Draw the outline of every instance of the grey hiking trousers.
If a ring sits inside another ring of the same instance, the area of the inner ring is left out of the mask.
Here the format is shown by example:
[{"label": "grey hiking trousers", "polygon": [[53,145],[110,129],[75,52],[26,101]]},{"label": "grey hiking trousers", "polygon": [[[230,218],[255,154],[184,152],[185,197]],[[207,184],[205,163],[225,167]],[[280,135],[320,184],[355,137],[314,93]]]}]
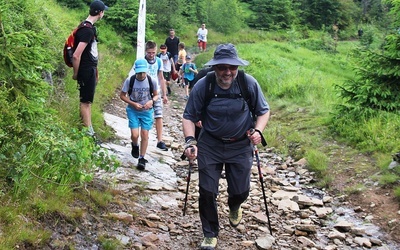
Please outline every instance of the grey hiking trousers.
[{"label": "grey hiking trousers", "polygon": [[253,158],[253,149],[250,140],[246,138],[243,140],[227,143],[217,139],[204,132],[200,136],[198,143],[198,153],[199,189],[199,207],[200,217],[202,224],[203,233],[205,237],[217,237],[219,230],[219,224],[216,198],[219,192],[219,182],[224,165],[228,189],[228,205],[230,210],[234,211],[238,210],[240,206],[248,197],[250,189],[250,177]]}]

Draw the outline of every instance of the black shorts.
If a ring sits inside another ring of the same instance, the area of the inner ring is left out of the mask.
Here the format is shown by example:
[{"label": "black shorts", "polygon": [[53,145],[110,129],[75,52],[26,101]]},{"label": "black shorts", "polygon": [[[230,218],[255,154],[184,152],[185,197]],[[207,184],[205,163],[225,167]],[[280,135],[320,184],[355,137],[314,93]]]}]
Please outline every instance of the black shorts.
[{"label": "black shorts", "polygon": [[184,86],[189,86],[190,89],[193,85],[192,83],[193,81],[194,80],[191,81],[186,78],[184,78]]},{"label": "black shorts", "polygon": [[81,68],[78,74],[78,78],[77,83],[78,81],[78,87],[80,94],[80,102],[83,103],[93,103],[94,95],[97,82],[97,68],[91,68],[83,70]]},{"label": "black shorts", "polygon": [[171,72],[163,72],[163,75],[166,81],[170,81],[171,77]]}]

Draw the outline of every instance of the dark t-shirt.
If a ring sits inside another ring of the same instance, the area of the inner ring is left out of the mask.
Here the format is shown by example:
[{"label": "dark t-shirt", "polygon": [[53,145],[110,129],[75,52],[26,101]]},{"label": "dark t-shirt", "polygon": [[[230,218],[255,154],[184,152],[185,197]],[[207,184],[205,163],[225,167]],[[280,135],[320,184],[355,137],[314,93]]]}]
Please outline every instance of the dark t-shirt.
[{"label": "dark t-shirt", "polygon": [[94,26],[93,28],[87,27],[83,27],[76,32],[75,39],[75,47],[78,46],[79,42],[84,42],[88,43],[83,52],[81,56],[81,59],[79,68],[90,68],[97,67],[98,62],[98,58],[97,41],[95,37],[96,36]]},{"label": "dark t-shirt", "polygon": [[[197,83],[192,90],[183,115],[184,118],[194,122],[202,120],[203,129],[215,137],[239,138],[246,134],[246,131],[252,127],[253,123],[249,108],[246,101],[242,98],[232,99],[234,98],[212,98],[207,106],[205,114],[203,111],[205,104],[206,77],[202,77]],[[265,114],[269,111],[269,106],[257,81],[251,76],[246,73],[246,80],[248,87],[252,106],[255,107],[255,114],[258,116]],[[216,83],[214,93],[223,94],[231,94],[233,95],[241,93],[237,80],[235,80],[231,87],[227,90],[221,89]]]},{"label": "dark t-shirt", "polygon": [[165,41],[165,45],[167,46],[167,51],[171,53],[171,55],[178,55],[178,50],[179,52],[178,45],[180,42],[179,37],[177,37],[175,36],[172,40],[171,37],[167,37]]}]

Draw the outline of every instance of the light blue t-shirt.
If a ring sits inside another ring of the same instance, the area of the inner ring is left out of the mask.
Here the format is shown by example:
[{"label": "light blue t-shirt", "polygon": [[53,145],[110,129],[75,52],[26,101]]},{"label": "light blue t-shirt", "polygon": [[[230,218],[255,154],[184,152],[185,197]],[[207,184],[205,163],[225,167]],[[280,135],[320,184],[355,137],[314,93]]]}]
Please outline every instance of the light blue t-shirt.
[{"label": "light blue t-shirt", "polygon": [[196,65],[193,63],[185,63],[182,65],[182,69],[184,73],[184,78],[189,79],[187,80],[192,81],[195,77],[195,73],[191,71],[190,70],[191,67],[192,69],[196,70]]},{"label": "light blue t-shirt", "polygon": [[151,76],[152,77],[152,81],[156,83],[157,85],[157,89],[159,93],[160,91],[160,85],[158,81],[158,74],[159,70],[162,71],[162,61],[160,58],[156,57],[155,58],[155,62],[153,63],[149,63],[148,61],[148,70],[147,74]]}]

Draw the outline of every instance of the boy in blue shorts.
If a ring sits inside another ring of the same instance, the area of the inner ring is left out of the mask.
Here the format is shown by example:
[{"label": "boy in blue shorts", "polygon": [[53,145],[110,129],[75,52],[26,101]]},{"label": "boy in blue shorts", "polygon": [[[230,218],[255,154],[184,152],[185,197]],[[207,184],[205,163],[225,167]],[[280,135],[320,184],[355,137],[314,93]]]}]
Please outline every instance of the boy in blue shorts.
[{"label": "boy in blue shorts", "polygon": [[191,57],[190,55],[186,55],[185,62],[180,69],[180,74],[184,80],[184,87],[186,95],[183,99],[187,100],[189,96],[189,87],[191,88],[193,84],[192,83],[193,79],[194,80],[196,74],[198,73],[196,65],[191,61]]},{"label": "boy in blue shorts", "polygon": [[[135,74],[127,78],[124,83],[120,95],[121,99],[128,104],[126,109],[129,122],[129,127],[131,131],[132,149],[131,153],[134,158],[139,158],[137,168],[140,170],[144,170],[147,162],[144,157],[148,146],[149,136],[149,131],[152,127],[154,122],[154,116],[153,103],[158,100],[157,83],[151,80],[147,74],[148,70],[148,64],[146,59],[139,59],[135,61],[134,67],[135,69]],[[141,138],[140,147],[139,146],[139,133]],[[150,84],[154,85],[151,88]]]}]

